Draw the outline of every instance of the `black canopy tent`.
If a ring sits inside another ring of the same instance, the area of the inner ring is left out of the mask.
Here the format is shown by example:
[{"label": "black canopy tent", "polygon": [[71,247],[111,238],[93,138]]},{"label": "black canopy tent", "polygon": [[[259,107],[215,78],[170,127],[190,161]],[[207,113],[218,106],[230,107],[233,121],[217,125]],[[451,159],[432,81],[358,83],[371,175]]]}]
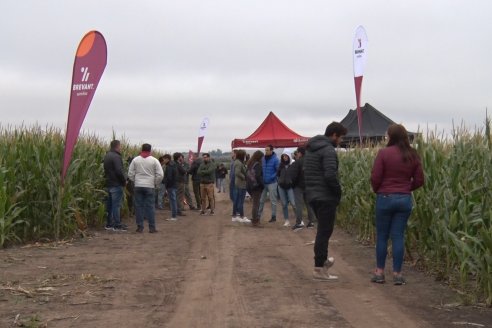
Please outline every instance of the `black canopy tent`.
[{"label": "black canopy tent", "polygon": [[[362,116],[362,141],[364,144],[371,143],[376,143],[384,140],[385,135],[388,128],[391,125],[396,123],[368,103],[367,103],[361,108]],[[344,119],[340,122],[348,131],[347,135],[343,137],[342,147],[349,147],[352,145],[360,144],[359,131],[357,115],[357,111],[351,109]],[[410,140],[411,142],[416,134],[412,132],[408,132]]]}]

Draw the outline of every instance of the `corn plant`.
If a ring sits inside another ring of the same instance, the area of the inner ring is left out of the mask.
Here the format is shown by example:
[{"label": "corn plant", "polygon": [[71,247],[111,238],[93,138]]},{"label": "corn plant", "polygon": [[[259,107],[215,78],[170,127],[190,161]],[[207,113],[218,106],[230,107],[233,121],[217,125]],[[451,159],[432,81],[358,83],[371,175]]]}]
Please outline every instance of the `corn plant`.
[{"label": "corn plant", "polygon": [[11,200],[7,193],[7,189],[5,183],[5,173],[8,171],[0,166],[0,247],[3,247],[8,241],[21,241],[20,237],[17,235],[16,230],[20,225],[26,224],[26,221],[21,218],[22,212],[26,208],[15,202],[17,194]]}]

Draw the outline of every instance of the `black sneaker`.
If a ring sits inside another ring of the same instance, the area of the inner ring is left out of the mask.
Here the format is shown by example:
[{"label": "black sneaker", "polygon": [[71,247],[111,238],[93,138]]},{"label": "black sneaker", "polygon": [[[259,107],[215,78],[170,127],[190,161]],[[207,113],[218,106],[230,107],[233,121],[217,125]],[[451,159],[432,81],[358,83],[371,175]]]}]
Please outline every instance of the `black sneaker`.
[{"label": "black sneaker", "polygon": [[406,283],[406,279],[403,276],[399,275],[400,276],[395,276],[393,277],[393,281],[394,285],[398,286],[403,285],[407,284]]},{"label": "black sneaker", "polygon": [[313,229],[314,227],[314,223],[313,222],[309,222],[306,227],[309,229]]},{"label": "black sneaker", "polygon": [[304,228],[304,224],[295,224],[292,228],[293,231],[299,231],[303,229]]},{"label": "black sneaker", "polygon": [[119,232],[125,232],[127,231],[127,227],[123,225],[121,225],[113,227],[113,230]]},{"label": "black sneaker", "polygon": [[113,231],[113,226],[111,225],[106,225],[105,228],[105,230],[112,231]]},{"label": "black sneaker", "polygon": [[151,227],[150,229],[149,227],[149,233],[157,233],[157,231],[155,227]]},{"label": "black sneaker", "polygon": [[271,217],[271,219],[267,222],[271,223],[276,222],[276,217]]},{"label": "black sneaker", "polygon": [[143,227],[142,226],[138,226],[136,232],[138,233],[142,233],[143,231]]}]

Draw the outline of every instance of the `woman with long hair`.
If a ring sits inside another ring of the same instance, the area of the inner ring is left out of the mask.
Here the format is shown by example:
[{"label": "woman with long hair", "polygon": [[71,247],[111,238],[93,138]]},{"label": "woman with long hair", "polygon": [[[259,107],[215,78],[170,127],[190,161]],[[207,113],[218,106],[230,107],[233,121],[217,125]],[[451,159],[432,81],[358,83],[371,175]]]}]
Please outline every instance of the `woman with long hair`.
[{"label": "woman with long hair", "polygon": [[288,212],[288,208],[289,202],[295,210],[296,206],[294,198],[294,194],[292,181],[288,171],[288,169],[291,164],[291,159],[289,154],[284,152],[281,156],[280,164],[278,170],[277,174],[278,178],[278,193],[281,201],[284,219],[284,227],[289,227],[290,225]]},{"label": "woman with long hair", "polygon": [[404,254],[404,235],[408,219],[412,210],[412,191],[424,185],[424,176],[420,158],[415,149],[411,147],[406,129],[402,125],[394,124],[387,129],[388,142],[387,146],[378,152],[371,172],[371,183],[373,191],[377,194],[376,205],[376,232],[377,236],[376,249],[376,258],[377,266],[371,281],[377,283],[384,283],[386,278],[384,274],[388,239],[392,239],[393,267],[393,281],[395,285],[402,285],[407,282],[401,274]]},{"label": "woman with long hair", "polygon": [[258,227],[260,222],[259,209],[260,202],[260,198],[264,188],[263,182],[263,178],[262,159],[264,155],[260,150],[256,150],[251,157],[247,164],[247,192],[251,195],[252,201],[252,224],[254,227]]},{"label": "woman with long hair", "polygon": [[235,186],[233,206],[233,213],[232,222],[250,223],[251,221],[244,216],[244,202],[246,194],[246,165],[244,164],[245,160],[246,154],[244,150],[238,150],[234,164]]}]

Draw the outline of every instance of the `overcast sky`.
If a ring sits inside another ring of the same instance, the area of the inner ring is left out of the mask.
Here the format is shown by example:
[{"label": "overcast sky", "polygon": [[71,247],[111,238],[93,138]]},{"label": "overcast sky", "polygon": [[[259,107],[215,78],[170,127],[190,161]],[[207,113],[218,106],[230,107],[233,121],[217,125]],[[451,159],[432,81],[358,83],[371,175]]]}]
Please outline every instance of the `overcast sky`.
[{"label": "overcast sky", "polygon": [[352,43],[356,27],[363,24],[369,37],[367,64],[362,89],[362,103],[368,102],[398,123],[402,123],[410,130],[433,128],[449,130],[453,121],[458,124],[463,120],[470,126],[483,125],[486,106],[492,111],[492,21],[492,0],[461,1],[443,0],[372,1],[246,0],[103,1],[1,0],[0,7],[0,119],[1,125],[38,124],[66,128],[73,60],[78,43],[86,32],[96,29],[105,36],[108,47],[108,63],[82,128],[109,141],[114,130],[118,137],[125,135],[131,143],[149,142],[155,147],[167,151],[196,149],[199,124],[204,117],[209,117],[210,125],[202,148],[229,150],[231,139],[248,137],[271,110],[295,131],[305,136],[323,133],[327,124],[334,120],[340,121],[355,104],[352,59]]}]

